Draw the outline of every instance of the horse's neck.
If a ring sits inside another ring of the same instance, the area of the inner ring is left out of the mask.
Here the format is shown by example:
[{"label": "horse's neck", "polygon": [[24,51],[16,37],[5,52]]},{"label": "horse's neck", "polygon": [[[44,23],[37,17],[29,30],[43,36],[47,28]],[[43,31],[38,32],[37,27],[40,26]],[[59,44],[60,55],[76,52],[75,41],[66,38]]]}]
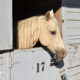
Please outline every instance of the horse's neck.
[{"label": "horse's neck", "polygon": [[[34,17],[32,21],[31,25],[30,29],[31,27],[30,34],[33,36],[29,36],[30,38],[29,42],[30,40],[31,42],[30,41],[28,45],[30,49],[32,47],[37,43],[38,39],[39,41],[40,29],[40,21],[41,21],[40,17]],[[29,33],[28,32],[28,34],[29,34]]]},{"label": "horse's neck", "polygon": [[33,17],[29,18],[25,20],[20,21],[18,24],[18,47],[21,48],[31,48],[36,44],[39,39],[40,31],[40,26],[41,22],[40,24],[41,18],[39,17]]}]

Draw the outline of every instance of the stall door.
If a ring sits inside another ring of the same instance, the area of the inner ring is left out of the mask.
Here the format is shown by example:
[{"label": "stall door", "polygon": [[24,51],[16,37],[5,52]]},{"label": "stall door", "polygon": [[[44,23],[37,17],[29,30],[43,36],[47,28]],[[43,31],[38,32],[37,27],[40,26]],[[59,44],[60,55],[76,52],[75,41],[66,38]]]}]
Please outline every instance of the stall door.
[{"label": "stall door", "polygon": [[60,75],[57,69],[54,65],[53,60],[51,60],[51,58],[49,54],[44,50],[41,48],[36,49],[38,48],[34,49],[26,50],[17,50],[12,53],[12,61],[11,76],[11,80],[61,80]]},{"label": "stall door", "polygon": [[3,50],[12,49],[12,0],[0,0],[0,50]]}]

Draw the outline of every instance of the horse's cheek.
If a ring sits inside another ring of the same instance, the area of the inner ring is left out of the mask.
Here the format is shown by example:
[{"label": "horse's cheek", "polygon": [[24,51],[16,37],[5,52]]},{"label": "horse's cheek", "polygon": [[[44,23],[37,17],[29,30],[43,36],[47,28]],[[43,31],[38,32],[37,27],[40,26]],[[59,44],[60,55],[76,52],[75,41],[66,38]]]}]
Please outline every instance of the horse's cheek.
[{"label": "horse's cheek", "polygon": [[42,36],[41,34],[39,40],[42,45],[47,46],[49,45],[49,40],[48,35],[46,35],[42,34]]}]

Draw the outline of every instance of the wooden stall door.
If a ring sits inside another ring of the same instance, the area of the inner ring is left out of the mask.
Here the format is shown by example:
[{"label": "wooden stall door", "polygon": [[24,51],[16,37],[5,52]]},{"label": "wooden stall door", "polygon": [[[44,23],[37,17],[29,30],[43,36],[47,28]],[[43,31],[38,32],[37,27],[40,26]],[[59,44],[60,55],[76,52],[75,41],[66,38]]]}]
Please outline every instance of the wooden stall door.
[{"label": "wooden stall door", "polygon": [[10,54],[8,51],[8,53],[0,54],[0,80],[10,80],[10,56],[9,58]]},{"label": "wooden stall door", "polygon": [[3,50],[12,49],[12,0],[0,0],[0,50]]},{"label": "wooden stall door", "polygon": [[54,63],[51,61],[51,57],[50,56],[46,51],[41,48],[34,48],[36,49],[24,50],[17,50],[13,52],[12,53],[12,61],[11,76],[11,80],[61,80],[59,73],[57,69],[53,64],[52,66],[50,65]]}]

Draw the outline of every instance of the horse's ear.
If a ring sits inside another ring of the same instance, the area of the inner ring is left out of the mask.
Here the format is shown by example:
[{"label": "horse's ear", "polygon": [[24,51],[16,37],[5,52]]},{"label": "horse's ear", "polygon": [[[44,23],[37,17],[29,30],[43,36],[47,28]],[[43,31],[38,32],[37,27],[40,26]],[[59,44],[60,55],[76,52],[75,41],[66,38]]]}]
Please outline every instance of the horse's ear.
[{"label": "horse's ear", "polygon": [[54,18],[54,14],[52,9],[51,11],[48,11],[45,16],[47,20],[52,19],[50,18]]}]

